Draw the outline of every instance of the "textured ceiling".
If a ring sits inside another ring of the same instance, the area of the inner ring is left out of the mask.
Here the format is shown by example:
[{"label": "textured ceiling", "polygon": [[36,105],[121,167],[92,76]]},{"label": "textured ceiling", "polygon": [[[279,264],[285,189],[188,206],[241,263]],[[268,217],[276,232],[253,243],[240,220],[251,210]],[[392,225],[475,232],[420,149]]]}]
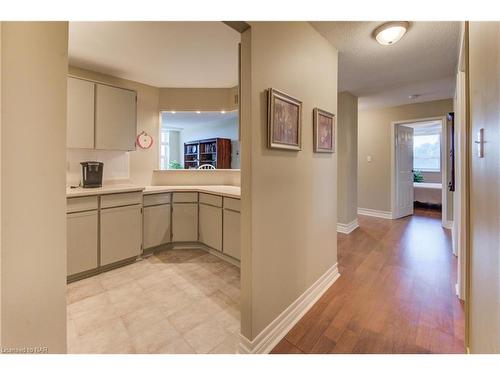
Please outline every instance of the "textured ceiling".
[{"label": "textured ceiling", "polygon": [[[339,91],[348,91],[360,98],[359,103],[361,109],[397,105],[449,98],[454,96],[454,80],[458,57],[460,22],[411,22],[408,32],[398,43],[388,46],[383,46],[377,43],[372,35],[374,29],[384,22],[311,22],[312,26],[339,50]],[[421,95],[415,99],[409,99],[408,96],[415,94]]]},{"label": "textured ceiling", "polygon": [[70,22],[69,31],[69,56],[70,64],[80,67],[159,87],[202,87],[211,88],[234,87],[238,82],[238,44],[240,40],[240,34],[221,22]]}]

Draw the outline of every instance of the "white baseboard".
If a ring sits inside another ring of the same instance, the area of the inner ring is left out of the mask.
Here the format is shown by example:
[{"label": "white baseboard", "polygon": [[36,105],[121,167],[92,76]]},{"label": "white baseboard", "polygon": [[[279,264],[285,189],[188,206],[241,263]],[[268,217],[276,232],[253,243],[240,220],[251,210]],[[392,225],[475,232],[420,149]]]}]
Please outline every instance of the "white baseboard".
[{"label": "white baseboard", "polygon": [[337,223],[337,232],[345,234],[348,234],[355,230],[355,229],[359,227],[358,220],[359,219],[356,219],[347,224],[339,223]]},{"label": "white baseboard", "polygon": [[358,214],[361,215],[369,216],[386,219],[393,219],[393,216],[391,212],[386,211],[376,210],[364,208],[359,208],[358,206]]},{"label": "white baseboard", "polygon": [[447,220],[443,221],[443,226],[444,228],[452,230],[453,226],[453,221],[451,220]]},{"label": "white baseboard", "polygon": [[257,335],[255,339],[251,341],[242,335],[240,335],[240,339],[239,352],[245,354],[265,354],[270,352],[316,302],[337,279],[340,275],[338,271],[338,265],[336,264],[329,269],[310,287],[289,306],[275,319]]}]

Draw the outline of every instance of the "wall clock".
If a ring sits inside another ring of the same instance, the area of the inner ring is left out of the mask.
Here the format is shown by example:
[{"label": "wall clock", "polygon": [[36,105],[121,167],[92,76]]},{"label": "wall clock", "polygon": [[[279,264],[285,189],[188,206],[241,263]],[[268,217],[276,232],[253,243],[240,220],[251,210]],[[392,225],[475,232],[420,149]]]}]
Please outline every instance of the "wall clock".
[{"label": "wall clock", "polygon": [[147,132],[143,131],[137,136],[136,141],[137,146],[141,148],[142,149],[148,149],[152,146],[153,142],[153,138]]}]

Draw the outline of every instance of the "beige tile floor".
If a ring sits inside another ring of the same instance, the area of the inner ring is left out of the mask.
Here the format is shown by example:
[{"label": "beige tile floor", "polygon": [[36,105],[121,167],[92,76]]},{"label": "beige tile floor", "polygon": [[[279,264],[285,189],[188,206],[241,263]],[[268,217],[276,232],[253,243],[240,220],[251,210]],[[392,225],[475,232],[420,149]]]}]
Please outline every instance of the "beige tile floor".
[{"label": "beige tile floor", "polygon": [[240,272],[238,268],[200,249],[182,249],[165,251],[130,265],[89,278],[69,284],[67,289],[68,353],[236,353],[239,341],[240,319]]}]

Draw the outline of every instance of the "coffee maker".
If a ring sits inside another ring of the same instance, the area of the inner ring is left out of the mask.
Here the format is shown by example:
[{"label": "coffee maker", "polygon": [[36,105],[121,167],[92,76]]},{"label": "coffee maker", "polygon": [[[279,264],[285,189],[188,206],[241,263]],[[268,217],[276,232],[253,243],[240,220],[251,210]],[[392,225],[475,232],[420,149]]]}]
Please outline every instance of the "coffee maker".
[{"label": "coffee maker", "polygon": [[103,162],[91,161],[87,161],[85,162],[81,162],[82,168],[82,179],[81,186],[84,188],[95,188],[102,187],[103,166]]}]

